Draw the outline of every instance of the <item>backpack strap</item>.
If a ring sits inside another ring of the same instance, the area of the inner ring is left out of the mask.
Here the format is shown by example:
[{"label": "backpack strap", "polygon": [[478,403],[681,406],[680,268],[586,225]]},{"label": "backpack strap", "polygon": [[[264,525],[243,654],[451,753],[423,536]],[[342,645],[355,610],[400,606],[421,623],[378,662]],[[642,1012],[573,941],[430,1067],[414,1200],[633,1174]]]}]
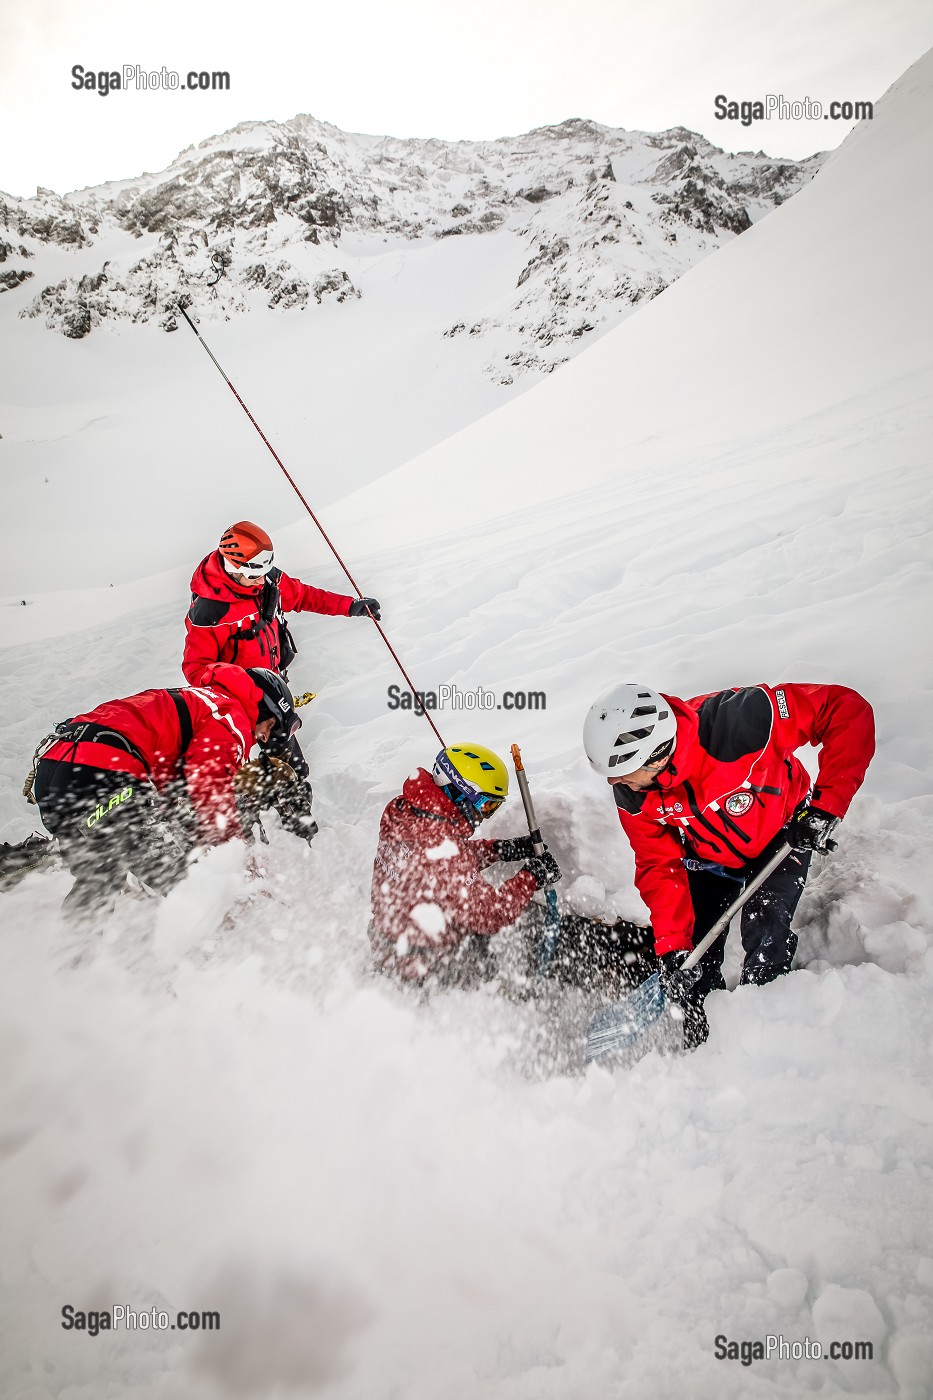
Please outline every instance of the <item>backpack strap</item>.
[{"label": "backpack strap", "polygon": [[191,742],[193,735],[193,724],[190,710],[183,697],[183,688],[169,688],[166,693],[171,697],[177,712],[181,736],[181,751],[179,757],[183,758]]}]

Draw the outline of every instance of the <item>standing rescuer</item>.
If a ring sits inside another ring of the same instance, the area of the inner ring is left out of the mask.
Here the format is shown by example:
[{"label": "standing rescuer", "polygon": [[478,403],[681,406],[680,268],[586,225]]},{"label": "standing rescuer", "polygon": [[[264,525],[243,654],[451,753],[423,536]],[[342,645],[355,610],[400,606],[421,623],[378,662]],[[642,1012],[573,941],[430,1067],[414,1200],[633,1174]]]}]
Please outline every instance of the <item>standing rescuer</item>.
[{"label": "standing rescuer", "polygon": [[[721,971],[725,939],[717,939],[690,972],[680,968],[687,955],[784,839],[794,848],[742,908],[743,983],[766,983],[790,970],[798,939],[790,925],[807,878],[812,853],[834,850],[831,834],[860,786],[875,748],[872,707],[855,691],[843,686],[794,683],[736,688],[682,700],[631,682],[612,687],[592,705],[584,725],[584,747],[591,766],[611,784],[621,822],[635,853],[635,882],[650,912],[664,995],[682,1011],[687,1049],[707,1039],[708,1027],[703,1005],[708,992],[725,987]],[[814,786],[795,752],[805,745],[821,746],[818,778]]]},{"label": "standing rescuer", "polygon": [[234,778],[256,740],[263,744],[292,737],[299,722],[285,683],[274,672],[260,668],[247,670],[221,663],[208,670],[204,686],[166,690],[156,689],[109,701],[58,725],[39,751],[32,791],[46,829],[54,836],[75,882],[63,905],[66,915],[82,917],[106,912],[130,875],[156,893],[165,893],[185,875],[189,851],[243,835],[234,792]]},{"label": "standing rescuer", "polygon": [[[191,603],[186,619],[186,640],[181,670],[190,684],[199,685],[208,669],[218,662],[267,668],[288,680],[288,668],[298,653],[284,615],[293,612],[311,612],[335,616],[371,616],[381,620],[380,604],[373,598],[361,599],[324,590],[292,578],[273,565],[274,545],[265,530],[249,521],[239,521],[223,533],[218,548],[201,561],[191,579]],[[299,782],[290,785],[289,802],[279,804],[284,824],[309,839],[318,831],[311,815],[312,792],[308,765],[295,738],[270,747],[270,753],[286,758]],[[269,805],[277,805],[274,792]]]}]

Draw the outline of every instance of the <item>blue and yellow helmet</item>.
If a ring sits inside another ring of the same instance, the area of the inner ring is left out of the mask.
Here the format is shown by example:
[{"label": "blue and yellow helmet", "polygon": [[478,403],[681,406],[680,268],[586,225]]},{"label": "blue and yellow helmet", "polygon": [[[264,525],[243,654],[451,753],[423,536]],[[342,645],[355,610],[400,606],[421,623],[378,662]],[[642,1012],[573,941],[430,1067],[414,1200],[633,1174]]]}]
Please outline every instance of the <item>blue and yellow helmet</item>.
[{"label": "blue and yellow helmet", "polygon": [[447,746],[438,754],[433,771],[434,781],[442,788],[453,789],[455,794],[469,802],[481,816],[490,816],[507,798],[509,787],[509,775],[505,764],[499,756],[483,745],[466,743]]}]

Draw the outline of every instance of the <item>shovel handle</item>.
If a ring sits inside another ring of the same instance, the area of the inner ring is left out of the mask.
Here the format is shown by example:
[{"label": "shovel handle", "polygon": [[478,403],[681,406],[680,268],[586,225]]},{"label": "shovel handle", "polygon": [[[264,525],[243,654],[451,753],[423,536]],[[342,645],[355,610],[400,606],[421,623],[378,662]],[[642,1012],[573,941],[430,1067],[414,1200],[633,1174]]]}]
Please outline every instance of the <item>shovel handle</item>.
[{"label": "shovel handle", "polygon": [[524,808],[535,855],[541,855],[544,850],[544,843],[538,826],[526,775],[522,761],[519,744],[512,744],[511,750],[515,771]]},{"label": "shovel handle", "polygon": [[682,965],[682,970],[690,970],[697,964],[705,952],[728,927],[736,913],[740,910],[751,896],[769,877],[783,861],[792,848],[786,840],[764,866],[747,884],[738,897],[695,947]]}]

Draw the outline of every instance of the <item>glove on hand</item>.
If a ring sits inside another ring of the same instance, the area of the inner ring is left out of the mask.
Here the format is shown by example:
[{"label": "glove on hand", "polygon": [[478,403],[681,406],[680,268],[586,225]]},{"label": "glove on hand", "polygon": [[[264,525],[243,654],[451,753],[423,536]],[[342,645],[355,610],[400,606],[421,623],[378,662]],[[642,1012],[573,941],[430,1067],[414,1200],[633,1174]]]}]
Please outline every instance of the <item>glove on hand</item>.
[{"label": "glove on hand", "polygon": [[682,965],[690,953],[681,950],[662,955],[658,960],[658,972],[672,1019],[682,1023],[683,1046],[686,1051],[693,1050],[706,1041],[710,1032],[704,1006],[704,999],[698,985],[703,975],[698,966],[686,971]]},{"label": "glove on hand", "polygon": [[533,842],[530,836],[525,837],[496,840],[492,842],[498,860],[504,862],[526,860],[534,856]]},{"label": "glove on hand", "polygon": [[526,863],[525,868],[535,879],[538,889],[544,889],[558,882],[562,877],[560,869],[555,859],[546,847],[541,856],[534,856]]},{"label": "glove on hand", "polygon": [[792,847],[797,850],[810,850],[826,854],[836,849],[836,842],[829,839],[840,819],[817,807],[809,806],[800,809],[796,812],[790,824],[788,838]]},{"label": "glove on hand", "polygon": [[696,988],[703,974],[698,965],[686,971],[682,966],[689,954],[685,949],[664,954],[658,960],[658,969],[661,985],[667,1000],[683,1007],[692,1007],[697,1000]]},{"label": "glove on hand", "polygon": [[364,598],[360,599],[354,599],[350,606],[348,616],[352,617],[365,616],[371,613],[376,621],[381,621],[381,614],[379,601],[373,598]]}]

